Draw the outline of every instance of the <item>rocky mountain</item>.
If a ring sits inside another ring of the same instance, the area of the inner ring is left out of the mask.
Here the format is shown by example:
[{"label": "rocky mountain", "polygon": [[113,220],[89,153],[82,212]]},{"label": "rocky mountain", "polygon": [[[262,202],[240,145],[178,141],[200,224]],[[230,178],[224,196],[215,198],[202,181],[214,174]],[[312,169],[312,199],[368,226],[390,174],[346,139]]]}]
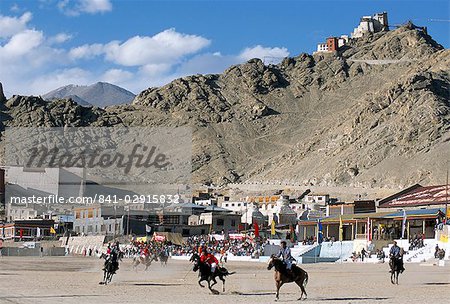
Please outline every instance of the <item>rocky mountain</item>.
[{"label": "rocky mountain", "polygon": [[88,86],[73,85],[73,84],[64,86],[42,95],[45,100],[50,100],[66,98],[71,98],[80,105],[85,106],[91,106],[104,107],[114,105],[130,103],[134,99],[135,95],[132,93],[122,88],[112,84],[104,82],[98,82]]},{"label": "rocky mountain", "polygon": [[264,65],[259,58],[231,67],[219,75],[197,75],[178,79],[160,88],[150,88],[140,93],[131,104],[100,108],[85,108],[68,99],[46,102],[36,97],[15,96],[4,103],[1,118],[3,126],[173,126],[190,125],[193,130],[193,177],[195,182],[210,182],[223,185],[234,182],[327,186],[402,187],[418,182],[439,184],[445,182],[445,165],[450,156],[450,53],[428,35],[409,24],[396,30],[368,35],[352,42],[339,53],[302,54],[292,58],[286,58],[278,65]]}]

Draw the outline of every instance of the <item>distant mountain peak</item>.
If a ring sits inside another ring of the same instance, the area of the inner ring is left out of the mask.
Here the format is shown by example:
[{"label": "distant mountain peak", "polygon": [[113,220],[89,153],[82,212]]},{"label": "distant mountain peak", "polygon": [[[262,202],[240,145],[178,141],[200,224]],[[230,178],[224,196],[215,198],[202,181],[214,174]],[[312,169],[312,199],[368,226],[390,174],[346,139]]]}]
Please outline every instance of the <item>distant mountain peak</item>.
[{"label": "distant mountain peak", "polygon": [[90,85],[83,85],[69,84],[56,89],[43,95],[44,100],[49,100],[65,98],[71,98],[80,105],[87,106],[94,105],[102,108],[107,106],[130,103],[135,98],[135,94],[121,87],[105,82],[98,82]]}]

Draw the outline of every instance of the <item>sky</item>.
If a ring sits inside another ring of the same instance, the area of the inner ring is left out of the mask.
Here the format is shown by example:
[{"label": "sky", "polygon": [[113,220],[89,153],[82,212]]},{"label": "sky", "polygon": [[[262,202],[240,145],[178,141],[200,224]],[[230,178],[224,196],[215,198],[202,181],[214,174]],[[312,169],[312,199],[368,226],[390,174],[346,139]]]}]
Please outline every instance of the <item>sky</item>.
[{"label": "sky", "polygon": [[100,81],[106,81],[123,87],[137,94],[146,88],[163,85],[177,78],[194,74],[220,73],[232,65],[242,63],[252,58],[260,58],[266,63],[275,63],[287,56],[296,56],[301,53],[313,53],[318,43],[322,42],[329,36],[349,35],[358,24],[361,16],[387,11],[389,23],[393,25],[412,20],[415,24],[428,27],[429,34],[447,49],[450,44],[450,2],[433,0],[423,1],[378,1],[370,0],[344,1],[340,0],[328,1],[210,0],[189,1],[154,0],[0,0],[0,78],[6,95],[41,95],[61,86],[70,84],[87,85]]}]

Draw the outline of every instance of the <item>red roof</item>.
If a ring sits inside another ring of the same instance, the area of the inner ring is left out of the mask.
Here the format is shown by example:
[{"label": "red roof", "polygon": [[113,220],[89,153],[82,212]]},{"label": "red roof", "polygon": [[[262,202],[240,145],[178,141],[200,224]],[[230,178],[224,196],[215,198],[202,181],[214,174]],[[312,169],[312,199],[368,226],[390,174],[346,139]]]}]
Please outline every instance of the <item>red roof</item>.
[{"label": "red roof", "polygon": [[[437,186],[427,186],[425,187],[421,186],[411,190],[398,196],[394,195],[390,200],[390,198],[383,200],[384,202],[380,203],[380,207],[389,207],[393,208],[410,207],[419,206],[438,205],[442,205],[447,202],[446,185],[439,185]],[[448,194],[450,197],[450,186],[448,186]]]}]

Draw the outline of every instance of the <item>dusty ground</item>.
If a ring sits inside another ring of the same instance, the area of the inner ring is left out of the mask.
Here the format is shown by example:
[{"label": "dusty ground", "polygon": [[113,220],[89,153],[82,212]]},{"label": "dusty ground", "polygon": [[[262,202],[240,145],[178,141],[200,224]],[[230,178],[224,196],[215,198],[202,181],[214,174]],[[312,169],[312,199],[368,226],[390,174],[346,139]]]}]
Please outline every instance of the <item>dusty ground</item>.
[{"label": "dusty ground", "polygon": [[[244,263],[230,262],[227,266],[228,270],[238,272],[227,279],[227,291],[218,295],[213,295],[198,286],[196,282],[197,274],[190,271],[191,267],[188,262],[169,260],[168,267],[164,268],[154,263],[146,273],[142,268],[137,273],[132,271],[130,260],[125,260],[110,286],[98,285],[101,277],[101,260],[92,258],[56,257],[32,258],[0,257],[0,303],[81,303],[85,304],[102,303],[215,303],[272,303],[274,299],[274,284],[272,271],[268,271],[265,264],[257,263]],[[307,303],[441,303],[450,286],[450,267],[422,266],[415,264],[407,264],[407,271],[401,275],[399,287],[390,284],[387,264],[320,264],[303,266],[311,276],[307,287],[308,297]],[[291,283],[281,288],[280,302],[295,302],[299,295],[299,288]]]}]

